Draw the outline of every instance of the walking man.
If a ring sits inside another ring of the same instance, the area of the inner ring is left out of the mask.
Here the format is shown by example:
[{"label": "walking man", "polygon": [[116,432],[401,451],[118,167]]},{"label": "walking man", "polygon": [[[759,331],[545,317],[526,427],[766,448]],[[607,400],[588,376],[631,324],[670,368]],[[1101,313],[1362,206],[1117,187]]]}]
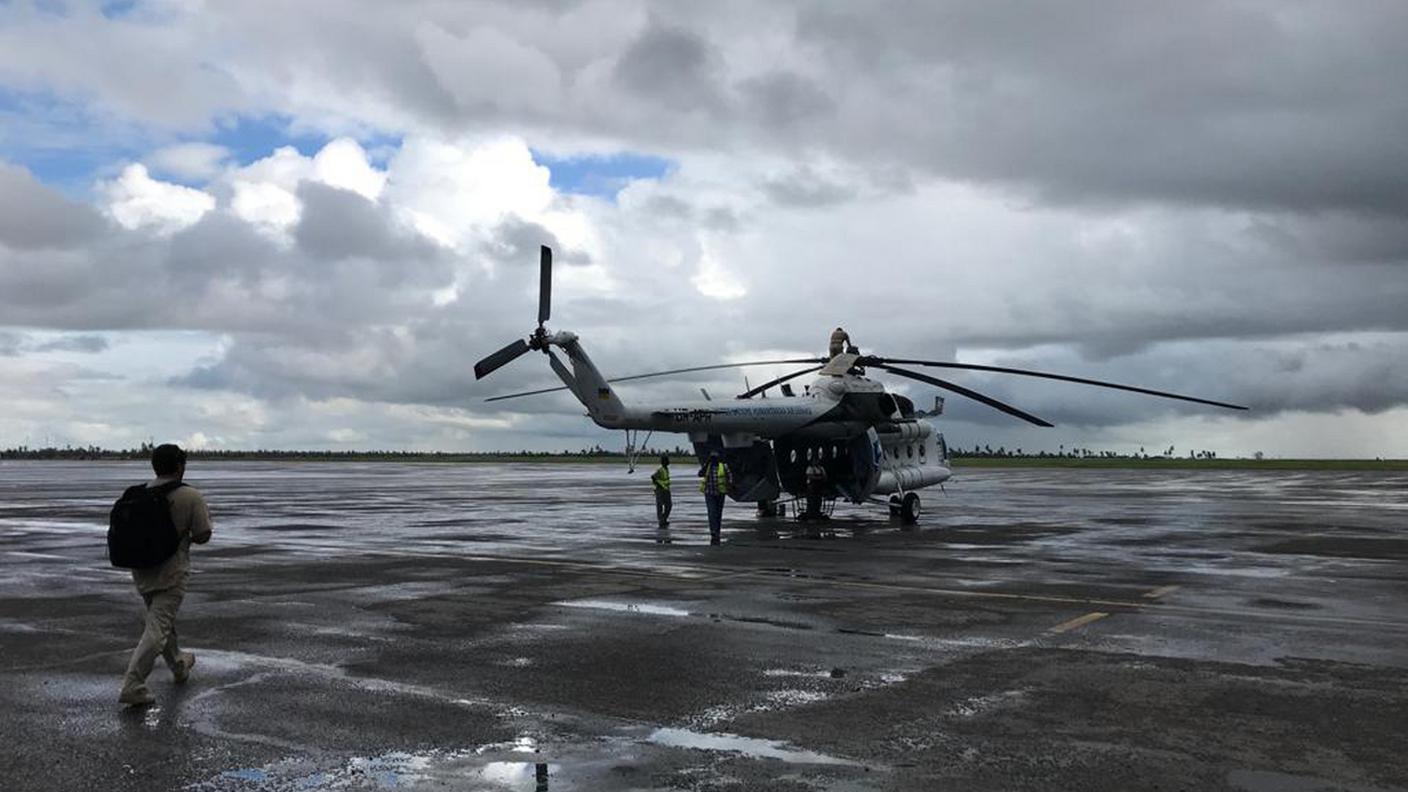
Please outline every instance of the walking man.
[{"label": "walking man", "polygon": [[199,492],[183,482],[186,465],[186,453],[175,444],[162,444],[153,450],[151,462],[156,477],[143,486],[164,492],[172,521],[180,537],[175,553],[158,565],[132,569],[133,581],[146,606],[144,631],[130,658],[119,697],[120,703],[131,706],[147,706],[156,699],[145,683],[159,655],[163,658],[177,684],[185,683],[195,662],[194,654],[179,649],[175,623],[176,615],[184,596],[190,568],[189,551],[191,543],[204,544],[212,537],[212,526],[206,502]]},{"label": "walking man", "polygon": [[710,451],[706,464],[698,474],[701,478],[699,487],[705,498],[711,538],[710,545],[717,545],[721,544],[721,521],[725,497],[731,485],[731,475],[726,465],[722,462],[718,450]]},{"label": "walking man", "polygon": [[662,454],[660,458],[660,467],[651,475],[651,481],[653,485],[658,526],[656,537],[657,543],[670,543],[671,539],[668,531],[669,517],[672,510],[672,498],[670,486],[669,457]]}]

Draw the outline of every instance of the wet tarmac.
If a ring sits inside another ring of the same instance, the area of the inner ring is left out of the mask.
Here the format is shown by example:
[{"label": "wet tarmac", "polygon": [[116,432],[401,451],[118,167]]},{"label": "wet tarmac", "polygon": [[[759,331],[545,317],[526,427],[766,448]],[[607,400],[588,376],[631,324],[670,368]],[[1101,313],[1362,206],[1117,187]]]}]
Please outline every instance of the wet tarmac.
[{"label": "wet tarmac", "polygon": [[833,537],[815,540],[730,503],[723,547],[707,547],[702,505],[689,488],[677,495],[672,545],[656,544],[648,479],[609,465],[193,464],[189,480],[207,493],[216,521],[215,541],[194,551],[195,575],[179,621],[183,643],[200,657],[190,683],[177,688],[162,667],[152,675],[158,706],[126,711],[115,703],[120,675],[140,629],[140,603],[124,573],[105,565],[105,512],[125,484],[146,478],[142,464],[0,462],[0,790],[273,790],[452,789],[487,790],[859,790],[1005,789],[1408,790],[1408,474],[959,469],[946,494],[927,490],[920,531],[901,532],[879,511],[839,507]]}]

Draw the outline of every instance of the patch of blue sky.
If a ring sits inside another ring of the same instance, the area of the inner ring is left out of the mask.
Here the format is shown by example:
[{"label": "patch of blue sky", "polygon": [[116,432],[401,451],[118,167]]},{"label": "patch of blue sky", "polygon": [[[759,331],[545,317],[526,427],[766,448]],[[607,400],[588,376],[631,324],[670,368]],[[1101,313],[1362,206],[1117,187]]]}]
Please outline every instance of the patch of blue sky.
[{"label": "patch of blue sky", "polygon": [[[332,139],[331,135],[296,125],[290,117],[279,115],[228,115],[214,119],[206,129],[179,132],[124,121],[83,102],[55,95],[50,92],[15,89],[0,85],[0,159],[27,168],[37,179],[77,199],[89,194],[95,181],[113,177],[124,163],[141,161],[159,148],[179,143],[206,142],[227,148],[234,162],[242,166],[269,156],[280,147],[291,146],[304,156],[312,156]],[[401,146],[401,137],[370,133],[357,136],[374,165],[382,165]],[[163,178],[185,183],[177,176],[163,173]]]},{"label": "patch of blue sky", "polygon": [[138,5],[138,0],[105,0],[100,5],[100,11],[105,18],[112,19],[118,19],[126,17],[130,15]]},{"label": "patch of blue sky", "polygon": [[633,181],[663,178],[675,164],[670,159],[634,152],[620,152],[604,155],[590,155],[557,157],[535,150],[531,153],[537,163],[550,169],[550,186],[562,192],[599,197],[614,201],[619,192]]},{"label": "patch of blue sky", "polygon": [[[273,114],[264,116],[234,115],[216,119],[214,133],[200,140],[222,146],[231,151],[231,158],[240,165],[246,165],[269,156],[278,148],[290,146],[305,156],[313,156],[336,136],[299,126],[288,116]],[[366,151],[369,159],[375,165],[383,165],[401,145],[402,137],[369,132],[353,136]]]},{"label": "patch of blue sky", "polygon": [[45,91],[24,91],[0,86],[0,159],[25,167],[39,180],[75,197],[86,193],[96,178],[112,175],[117,164],[137,158],[150,148],[149,136],[136,127],[104,116],[79,102],[63,99]]},{"label": "patch of blue sky", "polygon": [[213,133],[198,142],[207,142],[222,146],[229,150],[233,159],[243,165],[265,158],[281,147],[291,146],[304,156],[312,156],[330,140],[327,136],[304,129],[296,129],[289,117],[280,115],[253,116],[245,115],[233,115],[216,120]]}]

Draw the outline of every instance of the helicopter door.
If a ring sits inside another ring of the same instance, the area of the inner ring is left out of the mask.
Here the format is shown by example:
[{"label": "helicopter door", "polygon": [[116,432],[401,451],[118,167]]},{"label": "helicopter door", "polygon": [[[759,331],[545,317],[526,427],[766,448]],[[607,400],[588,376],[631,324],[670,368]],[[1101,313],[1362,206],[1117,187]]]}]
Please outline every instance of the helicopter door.
[{"label": "helicopter door", "polygon": [[879,481],[881,470],[880,463],[881,445],[876,430],[872,427],[850,441],[849,452],[852,469],[852,479],[844,485],[848,497],[854,502],[861,502],[873,492]]}]

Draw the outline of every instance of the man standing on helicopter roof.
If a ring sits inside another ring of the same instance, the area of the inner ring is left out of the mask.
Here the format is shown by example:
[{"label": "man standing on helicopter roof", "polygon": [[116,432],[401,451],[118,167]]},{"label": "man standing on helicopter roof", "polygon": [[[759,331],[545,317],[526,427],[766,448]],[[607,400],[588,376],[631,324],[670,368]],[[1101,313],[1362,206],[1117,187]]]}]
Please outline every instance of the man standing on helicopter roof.
[{"label": "man standing on helicopter roof", "polygon": [[830,337],[829,348],[829,357],[833,358],[837,355],[841,354],[846,351],[850,344],[850,340],[849,336],[844,329],[838,326],[832,333]]}]

